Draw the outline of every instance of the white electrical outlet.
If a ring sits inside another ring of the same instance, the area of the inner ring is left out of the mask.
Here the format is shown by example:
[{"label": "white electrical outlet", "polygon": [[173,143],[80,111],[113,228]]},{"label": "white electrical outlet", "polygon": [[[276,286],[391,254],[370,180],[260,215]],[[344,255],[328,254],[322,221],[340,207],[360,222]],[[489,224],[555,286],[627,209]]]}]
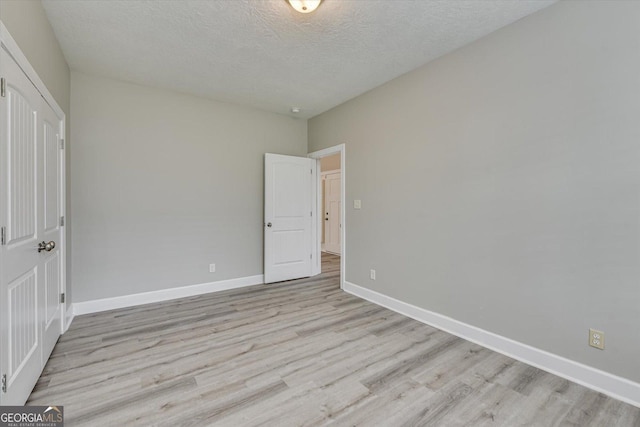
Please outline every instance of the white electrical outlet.
[{"label": "white electrical outlet", "polygon": [[589,329],[589,345],[596,348],[603,350],[605,349],[604,332],[595,330],[593,329]]},{"label": "white electrical outlet", "polygon": [[361,200],[354,200],[354,209],[361,209]]},{"label": "white electrical outlet", "polygon": [[376,280],[376,271],[373,269],[371,269],[370,272],[370,279],[372,280]]},{"label": "white electrical outlet", "polygon": [[210,273],[214,273],[216,270],[216,265],[217,264],[213,263],[209,265],[209,271]]}]

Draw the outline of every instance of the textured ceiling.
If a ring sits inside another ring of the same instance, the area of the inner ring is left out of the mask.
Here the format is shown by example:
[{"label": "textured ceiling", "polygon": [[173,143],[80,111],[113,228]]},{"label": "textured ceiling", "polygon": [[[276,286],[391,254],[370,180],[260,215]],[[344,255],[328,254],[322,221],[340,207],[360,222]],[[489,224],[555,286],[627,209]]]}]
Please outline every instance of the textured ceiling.
[{"label": "textured ceiling", "polygon": [[169,88],[214,99],[247,105],[288,115],[292,106],[301,107],[298,117],[309,118],[538,10],[552,4],[553,0],[326,0],[312,14],[298,14],[283,0],[165,0],[161,1],[127,0],[44,0],[43,4],[69,64],[73,70],[148,85]]}]

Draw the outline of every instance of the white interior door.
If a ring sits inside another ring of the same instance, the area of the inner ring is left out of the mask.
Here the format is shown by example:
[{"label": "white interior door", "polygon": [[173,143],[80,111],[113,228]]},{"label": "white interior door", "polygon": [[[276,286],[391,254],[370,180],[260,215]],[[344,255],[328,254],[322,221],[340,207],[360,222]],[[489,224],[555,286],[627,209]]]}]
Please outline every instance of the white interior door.
[{"label": "white interior door", "polygon": [[325,175],[324,214],[325,230],[324,241],[324,247],[326,251],[336,254],[340,254],[341,244],[340,246],[341,225],[340,221],[341,213],[341,172],[336,172]]},{"label": "white interior door", "polygon": [[[31,82],[4,49],[0,49],[0,76],[5,79],[4,96],[0,96],[0,225],[2,234],[0,244],[0,370],[3,382],[0,397],[2,405],[23,405],[37,380],[61,331],[60,277],[62,273],[60,245],[61,229],[60,223],[62,170],[59,138],[61,126],[60,120],[40,95]],[[44,250],[38,251],[39,241],[58,243],[55,249],[51,243]]]},{"label": "white interior door", "polygon": [[264,230],[264,267],[265,283],[269,283],[311,276],[312,232],[312,187],[316,164],[315,160],[307,158],[270,154],[265,154],[265,207]]}]

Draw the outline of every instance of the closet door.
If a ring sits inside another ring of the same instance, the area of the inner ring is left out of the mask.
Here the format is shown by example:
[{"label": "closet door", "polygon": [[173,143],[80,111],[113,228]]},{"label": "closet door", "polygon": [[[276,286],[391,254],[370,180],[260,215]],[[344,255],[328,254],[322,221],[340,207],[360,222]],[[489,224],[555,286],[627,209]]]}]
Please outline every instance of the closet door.
[{"label": "closet door", "polygon": [[61,305],[60,300],[61,272],[59,243],[61,235],[60,218],[61,188],[60,121],[25,74],[4,49],[0,49],[0,75],[4,80],[4,89],[0,101],[0,220],[1,231],[0,260],[0,371],[2,375],[2,389],[0,400],[3,405],[23,405],[37,380],[51,351],[61,332]]}]

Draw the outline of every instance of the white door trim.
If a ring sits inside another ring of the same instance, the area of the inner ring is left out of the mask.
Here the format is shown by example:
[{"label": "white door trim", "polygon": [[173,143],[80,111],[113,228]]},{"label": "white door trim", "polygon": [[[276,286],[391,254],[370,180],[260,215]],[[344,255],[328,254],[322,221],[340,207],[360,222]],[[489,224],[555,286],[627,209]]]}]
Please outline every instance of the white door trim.
[{"label": "white door trim", "polygon": [[[59,127],[60,135],[64,137],[66,151],[66,128],[65,121],[66,117],[64,112],[38,75],[11,35],[2,21],[0,21],[0,48],[4,49],[15,61],[27,77],[34,85],[43,98],[52,109],[60,120]],[[61,265],[60,278],[62,287],[61,292],[67,294],[66,279],[66,186],[66,170],[65,153],[61,157],[61,188],[60,215],[65,217],[65,226],[62,226],[60,248]],[[61,308],[62,312],[61,321],[61,333],[67,329],[68,325],[66,313],[70,302],[66,301]]]},{"label": "white door trim", "polygon": [[[346,274],[346,231],[347,225],[345,220],[346,198],[346,162],[345,155],[346,144],[343,143],[338,145],[324,149],[309,153],[308,157],[312,158],[317,160],[317,170],[320,170],[320,159],[335,154],[339,153],[341,158],[340,168],[341,174],[341,216],[340,220],[342,225],[340,239],[341,250],[340,267],[340,287],[344,289],[344,285]],[[313,258],[315,261],[312,265],[312,275],[320,274],[321,270],[321,241],[320,234],[322,231],[322,217],[319,207],[322,206],[321,199],[322,195],[321,186],[321,174],[316,174],[316,181],[313,210],[316,221],[315,231],[312,236],[313,240]]]},{"label": "white door trim", "polygon": [[12,37],[2,21],[0,19],[0,43],[13,58],[41,94],[45,100],[53,109],[58,117],[65,119],[65,113],[56,101],[29,62],[25,55],[23,54],[18,45]]}]

